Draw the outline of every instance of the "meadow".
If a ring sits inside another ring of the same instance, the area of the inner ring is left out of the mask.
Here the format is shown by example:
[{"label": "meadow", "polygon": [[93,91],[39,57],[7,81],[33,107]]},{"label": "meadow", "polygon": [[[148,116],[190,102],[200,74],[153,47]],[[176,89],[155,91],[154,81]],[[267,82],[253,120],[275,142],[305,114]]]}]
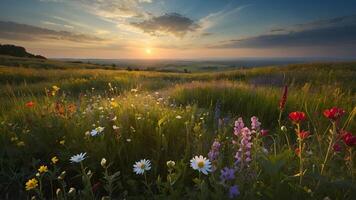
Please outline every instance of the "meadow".
[{"label": "meadow", "polygon": [[132,71],[85,63],[75,63],[0,56],[0,199],[287,199],[354,199],[356,194],[355,137],[356,93],[356,63],[317,63],[237,69],[210,72],[197,70],[193,73],[162,72],[156,71]]}]

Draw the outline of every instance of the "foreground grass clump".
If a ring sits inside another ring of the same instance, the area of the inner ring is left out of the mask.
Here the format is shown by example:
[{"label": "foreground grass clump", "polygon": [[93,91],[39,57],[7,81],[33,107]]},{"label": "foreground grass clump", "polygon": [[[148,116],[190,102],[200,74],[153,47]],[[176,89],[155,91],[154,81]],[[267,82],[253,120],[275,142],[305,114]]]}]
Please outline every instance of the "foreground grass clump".
[{"label": "foreground grass clump", "polygon": [[[355,194],[355,182],[354,148],[356,144],[356,136],[352,135],[356,110],[343,101],[333,101],[341,104],[343,108],[327,108],[314,109],[312,114],[305,112],[308,103],[314,105],[312,100],[300,102],[301,97],[287,92],[278,107],[281,95],[273,89],[256,88],[252,90],[248,86],[224,82],[217,83],[199,83],[179,86],[168,92],[146,92],[135,89],[119,92],[111,88],[101,94],[93,92],[86,92],[75,99],[58,86],[52,86],[45,96],[37,96],[27,97],[28,101],[21,99],[14,99],[13,111],[1,116],[1,192],[2,198],[27,198],[35,197],[41,199],[162,199],[170,198],[203,199],[273,199],[277,198],[308,199],[319,199],[327,197],[334,199],[352,199]],[[196,102],[183,102],[192,95]],[[230,105],[231,113],[225,112]],[[233,108],[234,102],[240,106]]]}]

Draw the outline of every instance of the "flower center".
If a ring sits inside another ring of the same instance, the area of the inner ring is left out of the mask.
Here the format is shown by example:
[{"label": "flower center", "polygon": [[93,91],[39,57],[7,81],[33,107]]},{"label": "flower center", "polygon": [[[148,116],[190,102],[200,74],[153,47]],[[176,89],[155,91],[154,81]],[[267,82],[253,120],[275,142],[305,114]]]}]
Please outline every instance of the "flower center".
[{"label": "flower center", "polygon": [[143,163],[141,163],[140,168],[143,169],[145,168],[145,164]]},{"label": "flower center", "polygon": [[203,168],[204,166],[204,161],[199,161],[197,164],[199,168]]}]

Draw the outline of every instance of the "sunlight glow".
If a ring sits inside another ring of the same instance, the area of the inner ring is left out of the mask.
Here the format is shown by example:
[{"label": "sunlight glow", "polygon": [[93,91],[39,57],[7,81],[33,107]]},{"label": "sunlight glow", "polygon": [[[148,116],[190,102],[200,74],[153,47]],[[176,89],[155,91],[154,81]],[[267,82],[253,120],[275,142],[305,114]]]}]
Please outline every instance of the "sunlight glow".
[{"label": "sunlight glow", "polygon": [[149,55],[152,54],[152,50],[150,48],[146,48],[145,51],[145,53]]}]

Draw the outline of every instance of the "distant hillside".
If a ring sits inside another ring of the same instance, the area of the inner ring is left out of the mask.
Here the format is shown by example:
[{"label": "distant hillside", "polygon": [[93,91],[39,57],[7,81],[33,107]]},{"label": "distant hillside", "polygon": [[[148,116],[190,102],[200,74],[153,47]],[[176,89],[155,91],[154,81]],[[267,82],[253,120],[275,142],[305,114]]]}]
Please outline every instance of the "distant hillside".
[{"label": "distant hillside", "polygon": [[6,55],[18,57],[36,58],[41,59],[46,59],[46,58],[40,55],[35,55],[27,52],[25,48],[20,46],[10,45],[7,44],[3,45],[0,44],[0,55]]}]

